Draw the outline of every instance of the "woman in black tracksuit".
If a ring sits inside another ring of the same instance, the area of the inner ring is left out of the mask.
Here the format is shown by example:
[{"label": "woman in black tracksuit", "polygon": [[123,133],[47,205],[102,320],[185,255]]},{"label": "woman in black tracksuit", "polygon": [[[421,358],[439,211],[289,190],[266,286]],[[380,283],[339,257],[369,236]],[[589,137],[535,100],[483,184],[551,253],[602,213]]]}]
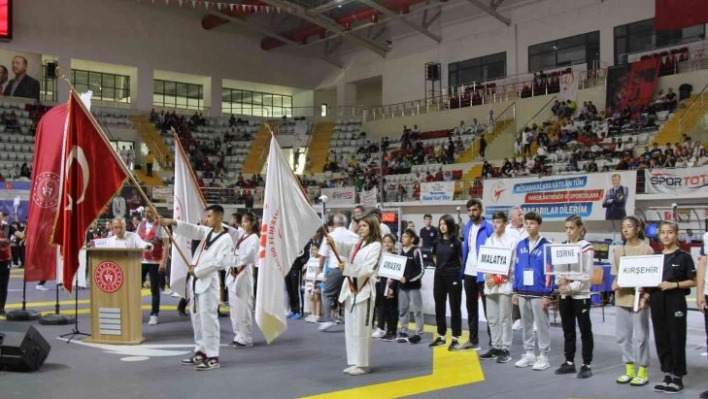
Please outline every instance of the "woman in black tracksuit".
[{"label": "woman in black tracksuit", "polygon": [[678,247],[678,225],[670,221],[662,221],[659,226],[659,238],[663,246],[664,263],[662,281],[658,287],[645,290],[648,294],[657,353],[661,365],[661,369],[665,374],[664,380],[653,389],[659,392],[676,393],[684,390],[682,378],[686,373],[687,306],[685,297],[696,284],[695,279],[695,267],[692,256]]},{"label": "woman in black tracksuit", "polygon": [[451,315],[452,341],[447,350],[459,350],[459,338],[462,332],[461,323],[461,304],[462,290],[461,267],[462,263],[461,252],[462,244],[457,236],[454,218],[447,214],[441,217],[439,221],[439,238],[433,249],[436,264],[433,291],[435,306],[435,313],[438,337],[428,347],[435,347],[445,345],[445,335],[447,331],[446,314],[446,303],[449,295]]}]

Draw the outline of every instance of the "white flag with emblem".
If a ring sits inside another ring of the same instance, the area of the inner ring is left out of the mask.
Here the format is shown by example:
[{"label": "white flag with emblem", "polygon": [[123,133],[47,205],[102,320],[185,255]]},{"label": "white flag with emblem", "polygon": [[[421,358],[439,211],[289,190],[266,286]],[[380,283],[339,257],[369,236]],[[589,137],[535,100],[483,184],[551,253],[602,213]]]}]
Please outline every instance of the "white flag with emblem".
[{"label": "white flag with emblem", "polygon": [[256,321],[268,344],[287,329],[284,300],[284,276],[288,274],[295,259],[314,233],[321,225],[321,220],[309,202],[288,164],[275,138],[271,137],[270,149],[268,159],[259,254],[258,286],[255,313]]},{"label": "white flag with emblem", "polygon": [[[178,138],[174,135],[175,149],[174,188],[174,200],[173,219],[195,224],[201,223],[206,203],[200,190],[186,154]],[[170,285],[171,289],[186,298],[186,279],[189,266],[182,257],[173,244],[171,250],[171,264]],[[174,233],[173,237],[175,243],[182,250],[188,261],[192,261],[191,239]]]}]

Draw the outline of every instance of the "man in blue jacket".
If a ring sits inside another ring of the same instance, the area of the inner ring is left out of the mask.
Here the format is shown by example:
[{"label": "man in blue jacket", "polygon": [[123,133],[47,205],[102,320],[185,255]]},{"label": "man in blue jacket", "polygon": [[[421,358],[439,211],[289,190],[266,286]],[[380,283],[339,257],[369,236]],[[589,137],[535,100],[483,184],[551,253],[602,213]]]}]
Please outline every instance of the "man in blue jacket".
[{"label": "man in blue jacket", "polygon": [[486,315],[486,299],[484,295],[484,273],[477,273],[478,255],[480,246],[484,244],[489,236],[493,235],[493,226],[483,216],[483,203],[478,199],[471,199],[467,202],[466,206],[470,220],[466,223],[463,234],[462,261],[464,276],[464,287],[466,298],[467,317],[469,330],[469,341],[463,345],[461,349],[469,349],[480,350],[478,331],[478,324],[479,320],[478,307],[479,296],[481,295],[484,310]]},{"label": "man in blue jacket", "polygon": [[[533,370],[541,371],[549,368],[548,354],[550,350],[550,330],[548,314],[548,307],[553,288],[553,278],[545,275],[544,256],[545,246],[551,243],[540,235],[540,227],[542,223],[542,219],[540,215],[534,212],[528,212],[524,217],[527,230],[529,236],[518,243],[516,250],[516,265],[514,269],[513,297],[512,301],[520,307],[523,330],[523,343],[525,354],[514,366],[522,368],[532,366]],[[535,355],[534,323],[537,329],[539,356]]]}]

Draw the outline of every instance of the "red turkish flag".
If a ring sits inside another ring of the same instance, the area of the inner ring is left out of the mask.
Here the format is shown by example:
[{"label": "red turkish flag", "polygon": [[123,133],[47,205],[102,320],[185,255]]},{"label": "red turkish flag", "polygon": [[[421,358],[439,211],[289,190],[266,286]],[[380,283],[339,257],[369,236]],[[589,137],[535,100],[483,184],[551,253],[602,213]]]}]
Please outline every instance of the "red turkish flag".
[{"label": "red turkish flag", "polygon": [[24,268],[26,281],[33,281],[52,280],[56,279],[56,265],[57,251],[55,247],[49,245],[52,230],[57,213],[59,200],[62,147],[68,110],[66,103],[54,107],[43,116],[38,125],[35,142],[35,157],[33,162],[31,191],[25,242],[26,246]]},{"label": "red turkish flag", "polygon": [[129,173],[94,119],[86,109],[76,93],[72,89],[68,105],[68,115],[66,137],[63,149],[63,172],[59,208],[52,241],[62,247],[63,263],[62,283],[65,289],[72,291],[74,278],[79,266],[78,254],[84,244],[87,230],[98,216],[103,208],[122,186]]}]

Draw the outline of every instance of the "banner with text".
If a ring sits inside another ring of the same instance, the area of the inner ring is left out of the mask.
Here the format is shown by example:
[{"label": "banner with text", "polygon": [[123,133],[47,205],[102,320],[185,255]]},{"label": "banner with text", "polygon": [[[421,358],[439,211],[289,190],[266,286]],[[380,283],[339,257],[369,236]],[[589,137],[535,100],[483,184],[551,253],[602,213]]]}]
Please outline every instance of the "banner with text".
[{"label": "banner with text", "polygon": [[668,194],[672,195],[691,194],[699,194],[708,195],[708,166],[698,166],[700,167],[672,169],[661,169],[645,170],[646,194]]},{"label": "banner with text", "polygon": [[428,182],[420,184],[420,198],[421,202],[451,201],[454,199],[455,183],[454,181],[448,181],[446,182]]},{"label": "banner with text", "polygon": [[497,211],[507,211],[516,206],[521,206],[524,212],[535,212],[540,214],[544,220],[565,220],[568,216],[576,214],[587,220],[621,220],[624,216],[635,214],[636,171],[619,171],[608,173],[597,173],[585,175],[553,176],[542,178],[535,177],[510,179],[486,180],[483,189],[483,198],[485,205],[485,215],[488,219]]},{"label": "banner with text", "polygon": [[355,187],[351,187],[324,188],[321,191],[322,195],[326,195],[328,198],[327,204],[330,205],[356,204],[355,195]]}]

